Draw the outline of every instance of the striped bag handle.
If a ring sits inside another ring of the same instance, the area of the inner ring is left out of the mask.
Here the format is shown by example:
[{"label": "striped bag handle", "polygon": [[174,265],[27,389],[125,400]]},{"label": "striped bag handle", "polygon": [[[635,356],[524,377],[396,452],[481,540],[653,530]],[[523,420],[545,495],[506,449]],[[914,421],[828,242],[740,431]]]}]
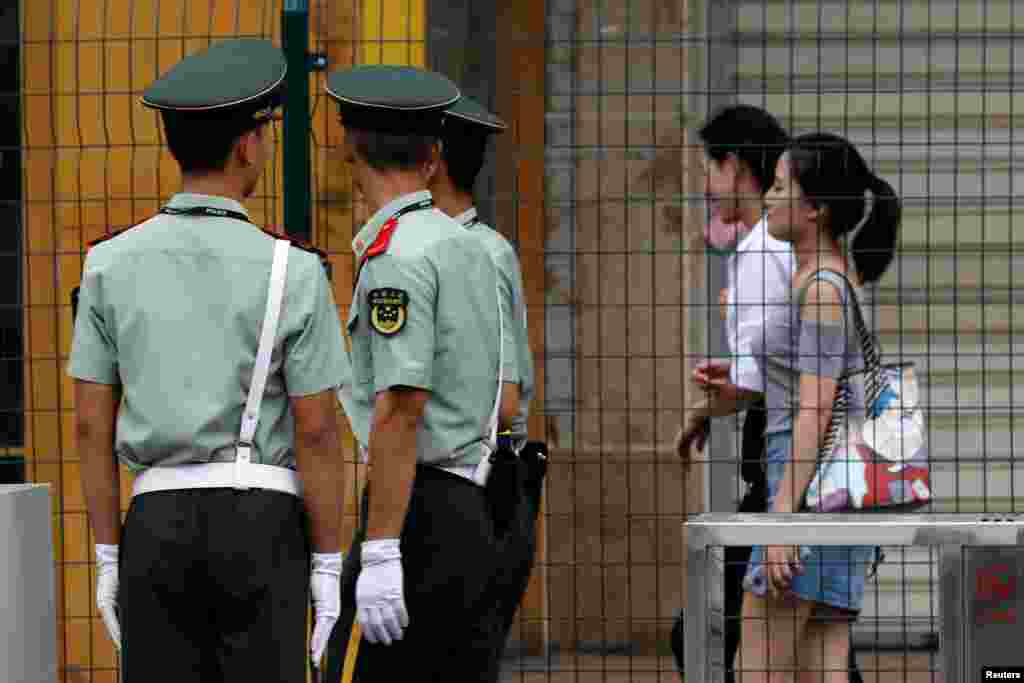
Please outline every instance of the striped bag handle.
[{"label": "striped bag handle", "polygon": [[[886,384],[881,361],[881,356],[875,337],[869,332],[860,306],[860,302],[855,290],[845,275],[830,269],[820,269],[808,279],[806,287],[815,280],[824,280],[836,284],[837,280],[848,295],[844,303],[851,303],[854,310],[854,322],[865,365],[865,404],[869,409],[877,402],[883,391]],[[852,373],[848,369],[840,377],[828,428],[819,453],[819,460],[831,453],[839,434],[840,428],[847,420],[851,394],[851,388],[849,378]]]}]

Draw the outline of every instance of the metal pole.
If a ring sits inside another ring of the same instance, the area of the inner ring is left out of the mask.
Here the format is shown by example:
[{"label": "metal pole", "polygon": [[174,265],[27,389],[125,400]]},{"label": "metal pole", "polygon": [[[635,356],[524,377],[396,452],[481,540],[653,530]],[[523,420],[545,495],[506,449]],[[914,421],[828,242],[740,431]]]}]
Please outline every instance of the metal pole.
[{"label": "metal pole", "polygon": [[683,625],[684,641],[684,655],[683,659],[684,679],[688,682],[697,682],[706,683],[711,680],[709,668],[710,644],[709,632],[710,628],[709,608],[711,599],[708,593],[708,573],[712,571],[709,548],[703,529],[691,526],[688,530],[686,600]]},{"label": "metal pole", "polygon": [[940,624],[940,648],[944,683],[967,683],[970,679],[964,677],[963,658],[966,653],[963,640],[963,627],[965,603],[963,593],[964,587],[963,556],[964,546],[957,544],[944,544],[939,546]]},{"label": "metal pole", "polygon": [[282,15],[282,42],[287,63],[286,90],[284,105],[283,140],[284,227],[288,235],[301,241],[312,242],[311,217],[311,182],[309,140],[310,122],[309,89],[309,0],[285,0]]}]

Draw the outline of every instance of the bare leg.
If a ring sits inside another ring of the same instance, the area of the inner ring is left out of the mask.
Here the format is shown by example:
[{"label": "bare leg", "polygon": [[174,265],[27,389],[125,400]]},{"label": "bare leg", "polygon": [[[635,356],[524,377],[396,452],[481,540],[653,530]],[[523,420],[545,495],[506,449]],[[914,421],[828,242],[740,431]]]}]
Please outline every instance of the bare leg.
[{"label": "bare leg", "polygon": [[741,641],[735,664],[738,683],[788,683],[795,680],[794,672],[798,661],[798,652],[807,622],[816,604],[793,599],[785,602],[746,593],[744,597]]},{"label": "bare leg", "polygon": [[819,604],[808,621],[799,651],[799,683],[847,683],[849,679],[849,657],[850,631],[853,615],[848,612]]}]

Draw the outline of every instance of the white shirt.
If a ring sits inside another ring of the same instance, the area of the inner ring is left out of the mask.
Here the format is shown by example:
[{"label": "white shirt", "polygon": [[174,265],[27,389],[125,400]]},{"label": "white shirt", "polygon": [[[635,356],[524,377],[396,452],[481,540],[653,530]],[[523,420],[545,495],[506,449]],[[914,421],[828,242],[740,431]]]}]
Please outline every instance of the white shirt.
[{"label": "white shirt", "polygon": [[764,321],[767,314],[781,306],[789,306],[792,294],[792,280],[795,269],[795,259],[790,245],[768,235],[766,218],[762,218],[745,238],[740,241],[735,252],[727,260],[728,290],[726,317],[727,342],[733,358],[730,374],[731,381],[739,387],[764,393],[765,385],[763,373],[751,351],[751,341],[764,332]]}]

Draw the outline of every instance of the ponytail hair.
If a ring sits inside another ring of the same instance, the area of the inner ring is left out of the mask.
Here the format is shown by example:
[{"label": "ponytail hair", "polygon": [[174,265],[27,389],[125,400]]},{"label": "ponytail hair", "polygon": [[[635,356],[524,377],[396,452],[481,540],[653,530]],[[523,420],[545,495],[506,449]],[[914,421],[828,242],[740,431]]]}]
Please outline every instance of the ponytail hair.
[{"label": "ponytail hair", "polygon": [[898,232],[902,211],[900,202],[891,184],[871,173],[866,188],[872,196],[872,206],[869,214],[852,242],[852,253],[854,264],[862,281],[866,283],[875,282],[883,276],[894,258]]},{"label": "ponytail hair", "polygon": [[[857,230],[851,248],[854,265],[863,283],[868,284],[880,279],[893,261],[902,211],[900,201],[891,185],[871,172],[858,150],[845,138],[825,133],[814,133],[794,138],[788,148],[793,173],[804,194],[813,205],[827,208],[829,234],[837,240]],[[871,209],[866,218],[867,197],[871,193]]]}]

